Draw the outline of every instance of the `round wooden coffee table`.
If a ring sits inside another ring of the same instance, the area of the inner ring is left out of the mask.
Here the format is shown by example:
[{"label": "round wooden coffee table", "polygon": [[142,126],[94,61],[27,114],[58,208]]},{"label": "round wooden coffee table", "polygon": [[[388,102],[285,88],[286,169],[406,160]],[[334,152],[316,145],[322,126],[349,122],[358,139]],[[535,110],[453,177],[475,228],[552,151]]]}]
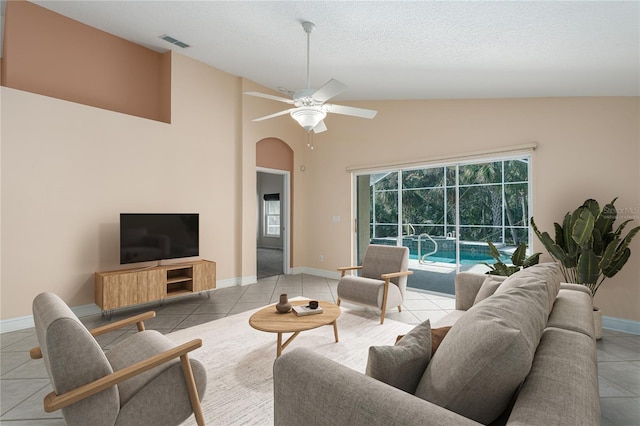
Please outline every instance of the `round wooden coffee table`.
[{"label": "round wooden coffee table", "polygon": [[[335,341],[338,342],[337,318],[341,315],[340,307],[333,303],[325,301],[320,301],[319,306],[323,308],[323,313],[303,316],[298,316],[292,311],[288,313],[280,313],[276,311],[275,304],[261,309],[252,315],[249,320],[249,324],[254,328],[261,331],[277,333],[277,358],[288,345],[301,331],[309,330],[326,325],[333,325]],[[308,304],[309,300],[303,300],[299,301],[291,301],[291,305],[304,305]],[[282,337],[282,333],[293,333],[283,344]]]}]

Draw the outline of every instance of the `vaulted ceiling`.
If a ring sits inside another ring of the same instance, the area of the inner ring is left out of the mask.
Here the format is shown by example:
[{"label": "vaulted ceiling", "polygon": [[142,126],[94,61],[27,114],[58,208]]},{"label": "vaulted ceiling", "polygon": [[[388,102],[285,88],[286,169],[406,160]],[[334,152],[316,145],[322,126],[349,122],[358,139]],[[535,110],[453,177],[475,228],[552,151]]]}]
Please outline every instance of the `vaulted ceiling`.
[{"label": "vaulted ceiling", "polygon": [[[318,88],[332,77],[347,84],[350,88],[335,99],[356,100],[584,96],[640,96],[640,1],[475,1],[384,1],[370,2],[348,1],[105,1],[83,0],[64,1],[36,0],[35,4],[157,51],[172,49],[222,70],[285,93],[306,87],[306,35],[300,23],[310,21],[317,25],[311,36],[311,87]],[[187,44],[189,48],[181,48],[158,37],[166,34]]]}]

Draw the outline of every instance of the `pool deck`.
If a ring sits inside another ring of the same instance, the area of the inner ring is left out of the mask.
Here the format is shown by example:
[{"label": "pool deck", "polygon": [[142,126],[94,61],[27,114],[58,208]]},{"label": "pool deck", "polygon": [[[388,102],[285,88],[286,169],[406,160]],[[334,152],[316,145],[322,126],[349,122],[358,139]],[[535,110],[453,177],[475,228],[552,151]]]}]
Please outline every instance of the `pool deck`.
[{"label": "pool deck", "polygon": [[[409,276],[407,286],[413,288],[431,292],[442,293],[451,295],[455,295],[455,286],[456,264],[435,262],[420,263],[416,260],[409,260],[409,269],[415,273]],[[487,267],[481,264],[472,264],[470,265],[460,265],[460,271],[466,271],[475,272],[483,274],[488,270]]]}]

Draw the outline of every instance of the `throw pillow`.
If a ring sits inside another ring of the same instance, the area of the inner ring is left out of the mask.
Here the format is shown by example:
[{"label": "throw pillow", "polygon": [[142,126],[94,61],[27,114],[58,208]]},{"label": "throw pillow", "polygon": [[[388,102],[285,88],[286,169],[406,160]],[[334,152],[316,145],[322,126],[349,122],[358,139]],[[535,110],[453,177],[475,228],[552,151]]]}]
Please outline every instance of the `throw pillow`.
[{"label": "throw pillow", "polygon": [[492,275],[488,275],[483,282],[478,292],[474,301],[474,305],[494,294],[498,287],[504,282],[507,277],[498,276]]},{"label": "throw pillow", "polygon": [[453,326],[429,363],[416,390],[416,396],[481,423],[488,424],[495,420],[507,407],[512,397],[529,372],[532,364],[535,351],[547,321],[547,293],[545,283],[537,282],[497,293],[469,309]]},{"label": "throw pillow", "polygon": [[[433,358],[433,355],[436,351],[449,330],[450,330],[451,326],[445,326],[447,327],[442,327],[434,329],[431,329],[431,342],[432,346],[431,355]],[[399,335],[396,339],[395,343],[397,346],[398,342],[406,335]]]},{"label": "throw pillow", "polygon": [[433,356],[439,347],[445,337],[451,328],[451,326],[445,326],[447,327],[442,327],[431,330],[431,335],[432,349],[431,356]]},{"label": "throw pillow", "polygon": [[431,332],[429,319],[414,328],[397,342],[395,346],[373,346],[369,348],[368,360],[366,370],[366,374],[371,377],[402,390],[413,394],[431,358]]}]

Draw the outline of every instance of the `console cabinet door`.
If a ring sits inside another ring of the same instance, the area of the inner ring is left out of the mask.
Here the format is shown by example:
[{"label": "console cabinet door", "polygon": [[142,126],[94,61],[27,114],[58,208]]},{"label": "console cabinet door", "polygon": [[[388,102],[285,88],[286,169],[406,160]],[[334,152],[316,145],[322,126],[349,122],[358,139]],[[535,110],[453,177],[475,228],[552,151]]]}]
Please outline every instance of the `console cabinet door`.
[{"label": "console cabinet door", "polygon": [[137,273],[119,273],[106,275],[102,276],[103,294],[103,303],[102,310],[108,310],[113,309],[138,303]]},{"label": "console cabinet door", "polygon": [[204,291],[214,289],[216,286],[216,266],[215,262],[207,261],[202,261],[193,265],[193,291],[196,292]]},{"label": "console cabinet door", "polygon": [[166,276],[165,271],[161,269],[151,270],[138,272],[137,284],[138,290],[138,303],[142,303],[155,301],[167,298],[166,285]]}]

